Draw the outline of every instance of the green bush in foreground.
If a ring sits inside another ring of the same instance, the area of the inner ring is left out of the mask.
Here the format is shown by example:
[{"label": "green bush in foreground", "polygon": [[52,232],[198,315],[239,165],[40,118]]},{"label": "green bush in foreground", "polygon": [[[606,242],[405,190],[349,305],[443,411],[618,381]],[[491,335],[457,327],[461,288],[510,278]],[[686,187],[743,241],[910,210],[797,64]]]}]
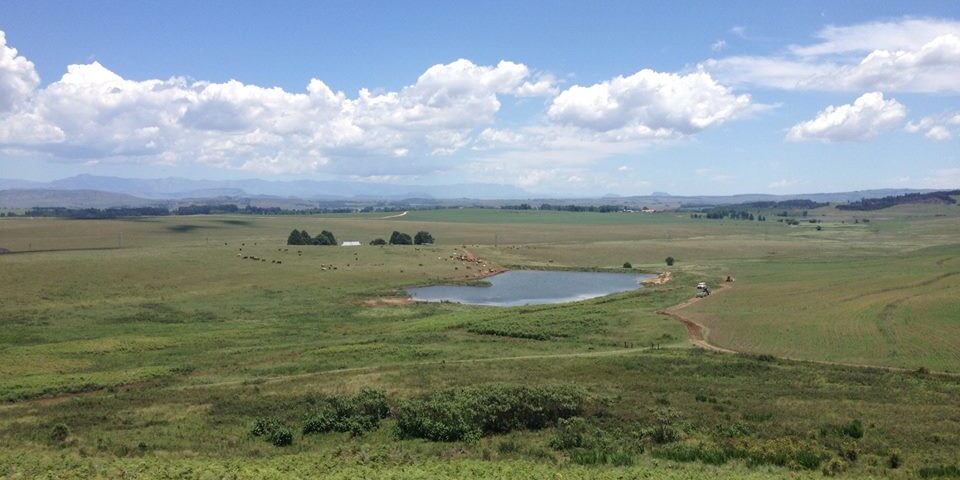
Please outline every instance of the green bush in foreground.
[{"label": "green bush in foreground", "polygon": [[397,432],[401,438],[421,438],[436,441],[476,440],[485,435],[508,432],[521,429],[539,429],[556,424],[558,420],[579,415],[586,410],[591,397],[582,387],[571,385],[517,386],[491,385],[456,388],[444,390],[420,399],[414,399],[401,402],[396,412]]},{"label": "green bush in foreground", "polygon": [[381,419],[386,418],[389,414],[389,406],[384,391],[367,388],[362,388],[357,394],[348,396],[334,396],[322,398],[316,409],[307,416],[302,429],[303,433],[349,432],[355,437],[378,428]]},{"label": "green bush in foreground", "polygon": [[287,446],[292,444],[293,440],[293,434],[291,429],[276,419],[271,418],[261,417],[256,420],[251,430],[252,436],[262,437],[275,446]]}]

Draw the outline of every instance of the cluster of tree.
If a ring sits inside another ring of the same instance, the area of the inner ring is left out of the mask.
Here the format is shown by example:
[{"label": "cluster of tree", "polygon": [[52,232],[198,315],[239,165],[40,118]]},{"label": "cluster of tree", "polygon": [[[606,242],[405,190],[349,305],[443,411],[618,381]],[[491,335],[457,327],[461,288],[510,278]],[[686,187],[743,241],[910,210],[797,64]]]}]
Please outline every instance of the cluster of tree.
[{"label": "cluster of tree", "polygon": [[593,205],[586,206],[582,205],[553,205],[544,203],[537,207],[531,205],[526,203],[522,203],[518,205],[505,205],[500,207],[501,209],[514,210],[535,210],[581,212],[589,212],[612,213],[625,211],[625,207],[616,205],[601,205],[597,206]]},{"label": "cluster of tree", "polygon": [[287,245],[317,245],[334,246],[338,244],[332,232],[324,230],[315,237],[311,237],[307,231],[293,229],[288,237]]},{"label": "cluster of tree", "polygon": [[391,245],[426,245],[433,244],[435,241],[433,236],[428,231],[418,231],[415,236],[412,237],[408,234],[396,231],[393,231],[389,239],[389,242],[385,241],[381,238],[378,238],[370,242],[371,245],[384,245],[388,243]]},{"label": "cluster of tree", "polygon": [[868,199],[862,199],[858,201],[843,205],[837,205],[836,208],[842,210],[847,210],[866,211],[883,209],[903,204],[946,204],[950,205],[958,203],[953,197],[960,195],[960,190],[954,190],[950,191],[941,191],[925,193],[910,193],[902,195]]},{"label": "cluster of tree", "polygon": [[737,210],[721,207],[717,207],[704,212],[691,214],[691,218],[698,219],[706,218],[707,219],[723,219],[728,218],[736,220],[762,221],[766,221],[766,217],[758,213],[756,216],[752,213],[742,210]]},{"label": "cluster of tree", "polygon": [[[50,217],[80,219],[104,219],[130,217],[151,216],[164,216],[172,214],[167,208],[161,207],[120,207],[100,209],[96,208],[86,208],[78,209],[58,207],[45,207],[43,208],[34,208],[26,211],[20,216],[27,217]],[[19,216],[14,212],[9,212],[5,215],[9,217],[14,217]]]},{"label": "cluster of tree", "polygon": [[265,207],[247,206],[238,212],[243,214],[262,215],[307,215],[337,213],[354,213],[358,210],[354,208],[320,208],[298,209],[284,209],[280,207]]}]

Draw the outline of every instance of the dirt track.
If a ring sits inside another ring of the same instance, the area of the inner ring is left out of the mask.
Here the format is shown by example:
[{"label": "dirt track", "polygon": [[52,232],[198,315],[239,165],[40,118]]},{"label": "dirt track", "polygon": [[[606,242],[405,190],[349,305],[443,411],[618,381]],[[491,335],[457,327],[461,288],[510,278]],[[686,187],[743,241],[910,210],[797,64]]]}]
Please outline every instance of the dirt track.
[{"label": "dirt track", "polygon": [[[709,350],[726,353],[739,353],[735,351],[711,344],[708,340],[709,329],[703,325],[692,320],[678,313],[678,311],[706,298],[710,296],[701,298],[695,297],[687,300],[681,303],[657,312],[657,313],[668,316],[680,322],[686,327],[690,341],[696,346],[702,348]],[[729,283],[721,283],[717,289],[715,289],[711,295],[715,295],[726,290],[733,285]]]}]

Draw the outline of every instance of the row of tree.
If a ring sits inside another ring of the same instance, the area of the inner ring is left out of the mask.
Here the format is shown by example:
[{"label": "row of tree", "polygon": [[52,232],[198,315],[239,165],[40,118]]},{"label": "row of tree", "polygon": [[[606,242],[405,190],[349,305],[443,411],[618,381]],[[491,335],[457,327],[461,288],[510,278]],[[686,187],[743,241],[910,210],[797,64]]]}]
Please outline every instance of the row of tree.
[{"label": "row of tree", "polygon": [[[293,229],[288,237],[287,245],[319,245],[323,246],[328,245],[334,246],[338,244],[334,235],[331,231],[324,230],[314,238],[305,230],[301,230]],[[419,231],[412,237],[408,234],[395,231],[390,236],[389,242],[381,238],[378,238],[370,242],[370,245],[385,245],[389,243],[391,245],[428,245],[434,243],[434,238],[428,231]]]},{"label": "row of tree", "polygon": [[389,242],[382,239],[383,238],[378,238],[370,242],[371,245],[384,245],[388,243],[391,245],[409,245],[413,244],[418,245],[426,245],[433,244],[435,241],[433,236],[427,231],[418,231],[415,236],[411,237],[409,234],[396,231],[393,231],[390,237]]},{"label": "row of tree", "polygon": [[728,218],[737,220],[762,221],[766,221],[766,217],[762,215],[755,215],[749,212],[741,210],[736,210],[721,208],[717,208],[704,212],[706,213],[695,213],[691,214],[691,218],[698,219],[706,218],[707,219],[721,219]]},{"label": "row of tree", "polygon": [[320,245],[333,246],[337,245],[336,238],[332,232],[324,230],[315,237],[311,237],[309,233],[305,230],[299,230],[293,229],[288,237],[287,245]]},{"label": "row of tree", "polygon": [[517,205],[503,205],[499,209],[514,210],[534,210],[580,212],[589,212],[612,213],[625,211],[625,207],[618,205],[553,205],[546,203],[541,204],[539,207],[524,203]]}]

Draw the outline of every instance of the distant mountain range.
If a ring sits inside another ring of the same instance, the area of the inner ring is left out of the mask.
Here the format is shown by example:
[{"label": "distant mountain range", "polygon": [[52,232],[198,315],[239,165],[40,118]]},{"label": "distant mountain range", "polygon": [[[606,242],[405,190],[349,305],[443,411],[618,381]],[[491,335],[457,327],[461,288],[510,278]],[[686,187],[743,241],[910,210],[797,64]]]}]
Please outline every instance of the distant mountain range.
[{"label": "distant mountain range", "polygon": [[362,198],[398,199],[405,198],[428,198],[447,199],[460,198],[483,199],[513,199],[530,197],[529,193],[516,187],[497,184],[464,184],[427,186],[360,182],[300,180],[292,181],[270,181],[257,179],[237,180],[197,180],[173,177],[157,179],[134,179],[108,176],[78,175],[49,182],[38,182],[0,179],[0,190],[13,189],[54,190],[92,190],[125,194],[149,199],[168,200],[192,198],[263,196],[292,197],[311,200]]},{"label": "distant mountain range", "polygon": [[726,205],[750,202],[804,199],[820,202],[843,203],[909,193],[925,193],[933,190],[903,189],[881,189],[846,192],[787,195],[747,194],[720,196],[679,196],[662,192],[641,196],[604,195],[593,198],[564,198],[536,196],[517,187],[497,184],[466,184],[425,186],[356,182],[300,180],[295,181],[241,180],[195,180],[182,178],[136,179],[106,176],[79,175],[49,182],[0,179],[0,208],[62,207],[77,208],[135,207],[155,205],[162,206],[190,203],[229,203],[286,208],[311,208],[321,205],[357,206],[381,202],[414,206],[452,206],[475,205],[495,206],[522,201],[536,206],[542,203],[588,205],[618,205],[661,209],[688,206]]}]

